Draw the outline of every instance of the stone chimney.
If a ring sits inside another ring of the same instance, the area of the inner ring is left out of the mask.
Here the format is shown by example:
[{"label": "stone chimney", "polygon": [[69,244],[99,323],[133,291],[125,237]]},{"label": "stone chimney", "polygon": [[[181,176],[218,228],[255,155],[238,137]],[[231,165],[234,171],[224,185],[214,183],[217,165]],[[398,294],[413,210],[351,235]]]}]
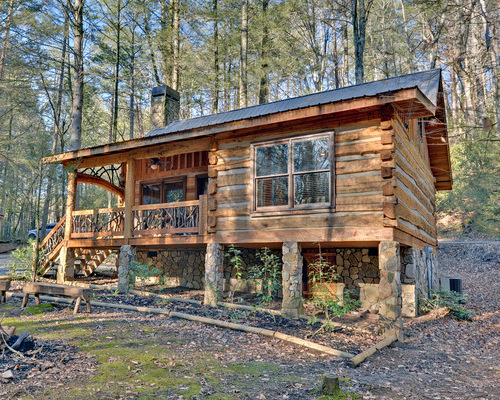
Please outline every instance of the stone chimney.
[{"label": "stone chimney", "polygon": [[151,130],[162,128],[169,124],[171,122],[179,119],[180,101],[180,96],[178,92],[165,85],[153,87],[151,99],[151,112],[150,114]]}]

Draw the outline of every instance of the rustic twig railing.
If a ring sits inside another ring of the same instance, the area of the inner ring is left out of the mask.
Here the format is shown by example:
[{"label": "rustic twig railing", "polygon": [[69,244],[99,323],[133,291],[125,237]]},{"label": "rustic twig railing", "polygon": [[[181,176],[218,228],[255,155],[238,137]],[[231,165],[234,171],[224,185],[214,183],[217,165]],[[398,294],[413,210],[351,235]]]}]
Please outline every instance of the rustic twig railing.
[{"label": "rustic twig railing", "polygon": [[194,233],[199,233],[200,207],[200,201],[189,201],[148,205],[136,206],[132,208],[134,216],[133,233],[134,236],[139,236],[159,234]]},{"label": "rustic twig railing", "polygon": [[[134,218],[133,223],[133,237],[140,237],[152,235],[179,234],[204,234],[205,227],[204,220],[206,216],[206,202],[203,195],[200,200],[135,206],[132,209]],[[76,239],[83,238],[101,238],[123,236],[124,230],[125,208],[116,208],[74,211],[72,214],[73,230],[70,238]]]},{"label": "rustic twig railing", "polygon": [[55,250],[61,245],[64,238],[65,223],[66,219],[64,216],[57,224],[49,233],[40,244],[38,264],[40,272],[44,270]]},{"label": "rustic twig railing", "polygon": [[71,235],[72,238],[99,237],[112,236],[118,236],[123,235],[124,211],[124,207],[112,208],[89,210],[74,211],[72,214],[73,224],[73,231]]}]

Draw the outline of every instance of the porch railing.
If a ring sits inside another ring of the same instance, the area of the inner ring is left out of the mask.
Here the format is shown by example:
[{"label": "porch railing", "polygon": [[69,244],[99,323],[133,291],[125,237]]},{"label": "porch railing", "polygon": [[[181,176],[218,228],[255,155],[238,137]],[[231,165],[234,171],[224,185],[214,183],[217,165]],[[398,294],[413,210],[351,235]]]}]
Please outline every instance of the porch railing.
[{"label": "porch railing", "polygon": [[110,208],[90,210],[81,210],[72,212],[73,231],[71,235],[72,238],[106,237],[120,236],[123,235],[124,217],[124,208]]},{"label": "porch railing", "polygon": [[[205,234],[206,202],[205,196],[201,196],[199,200],[136,206],[132,207],[133,219],[132,237],[157,236],[175,234]],[[124,230],[125,207],[74,211],[72,214],[73,230],[70,238],[103,238],[123,236]]]}]

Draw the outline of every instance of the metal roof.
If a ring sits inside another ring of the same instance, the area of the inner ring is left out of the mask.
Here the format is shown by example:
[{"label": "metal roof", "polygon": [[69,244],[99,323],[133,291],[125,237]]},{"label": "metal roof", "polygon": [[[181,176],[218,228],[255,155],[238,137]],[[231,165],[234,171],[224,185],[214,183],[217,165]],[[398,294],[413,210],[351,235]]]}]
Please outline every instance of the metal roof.
[{"label": "metal roof", "polygon": [[433,105],[437,105],[437,99],[441,74],[440,68],[428,71],[420,72],[402,76],[341,88],[264,104],[190,119],[174,121],[165,127],[150,131],[146,136],[154,136],[168,134],[206,127],[283,112],[359,98],[375,96],[381,94],[405,89],[418,88],[429,100]]}]

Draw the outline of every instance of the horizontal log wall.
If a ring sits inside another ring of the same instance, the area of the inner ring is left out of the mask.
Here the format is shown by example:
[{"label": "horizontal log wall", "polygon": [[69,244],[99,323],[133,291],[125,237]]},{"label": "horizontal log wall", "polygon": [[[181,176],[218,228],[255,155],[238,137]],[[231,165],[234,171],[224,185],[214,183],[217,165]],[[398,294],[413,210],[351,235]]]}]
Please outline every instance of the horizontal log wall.
[{"label": "horizontal log wall", "polygon": [[367,122],[335,129],[335,189],[334,210],[325,209],[317,210],[295,210],[287,212],[273,212],[257,213],[253,212],[251,198],[252,194],[251,149],[250,145],[255,142],[285,137],[281,135],[266,136],[262,135],[247,135],[241,138],[219,140],[217,149],[210,160],[209,173],[212,185],[211,191],[216,203],[212,208],[216,210],[211,221],[213,231],[219,233],[262,231],[283,231],[284,235],[294,229],[301,230],[334,227],[383,229],[383,199],[382,186],[384,181],[380,173],[382,162],[380,153],[391,148],[381,142],[381,130],[378,121]]},{"label": "horizontal log wall", "polygon": [[437,234],[435,212],[435,192],[434,181],[426,155],[422,153],[420,140],[416,140],[413,132],[405,127],[395,118],[387,131],[392,138],[394,165],[391,176],[386,178],[384,186],[384,193],[386,199],[393,198],[392,206],[385,207],[384,224],[398,229],[412,236],[425,244],[436,245]]}]

